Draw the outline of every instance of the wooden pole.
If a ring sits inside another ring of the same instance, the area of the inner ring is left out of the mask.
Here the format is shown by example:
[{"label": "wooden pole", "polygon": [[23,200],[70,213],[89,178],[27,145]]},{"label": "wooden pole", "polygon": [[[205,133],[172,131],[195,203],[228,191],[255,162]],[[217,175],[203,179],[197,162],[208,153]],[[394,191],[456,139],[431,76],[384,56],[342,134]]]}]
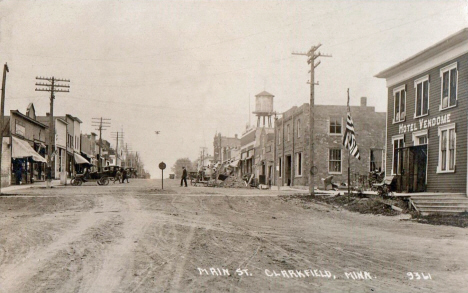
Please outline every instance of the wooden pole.
[{"label": "wooden pole", "polygon": [[2,164],[3,144],[3,138],[4,118],[4,113],[5,95],[6,75],[7,72],[9,72],[9,68],[5,62],[3,74],[1,99],[0,122],[0,195],[1,193],[1,168]]},{"label": "wooden pole", "polygon": [[[348,204],[350,201],[350,155],[349,144],[348,147]],[[347,91],[348,96],[347,101],[347,116],[349,112],[350,111],[349,102],[350,98],[349,93],[349,87]]]}]

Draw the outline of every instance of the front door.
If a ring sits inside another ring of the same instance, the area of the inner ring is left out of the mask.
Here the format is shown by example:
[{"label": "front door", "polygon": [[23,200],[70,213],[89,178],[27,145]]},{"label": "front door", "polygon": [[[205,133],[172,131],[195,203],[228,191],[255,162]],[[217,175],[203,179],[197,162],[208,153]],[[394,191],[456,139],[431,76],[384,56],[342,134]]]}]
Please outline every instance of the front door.
[{"label": "front door", "polygon": [[420,146],[415,146],[399,149],[401,152],[401,177],[399,181],[398,191],[405,192],[422,192],[426,191],[426,180],[427,158],[427,145],[418,145]]}]

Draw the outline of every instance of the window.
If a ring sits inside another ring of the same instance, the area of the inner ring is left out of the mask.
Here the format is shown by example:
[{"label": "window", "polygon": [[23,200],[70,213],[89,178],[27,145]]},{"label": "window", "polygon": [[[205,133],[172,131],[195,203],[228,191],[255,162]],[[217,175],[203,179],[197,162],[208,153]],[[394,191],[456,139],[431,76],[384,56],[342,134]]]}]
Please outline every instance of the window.
[{"label": "window", "polygon": [[399,149],[404,147],[404,135],[400,135],[393,137],[392,141],[393,143],[393,160],[392,171],[392,175],[400,175],[401,173],[401,164],[400,160],[402,159],[402,153]]},{"label": "window", "polygon": [[288,123],[287,128],[287,141],[290,141],[290,126]]},{"label": "window", "polygon": [[342,170],[341,169],[341,149],[330,149],[329,152],[329,173],[334,174],[341,174]]},{"label": "window", "polygon": [[279,158],[279,166],[278,175],[281,179],[282,175],[282,158]]},{"label": "window", "polygon": [[413,135],[413,143],[415,146],[420,145],[427,145],[428,143],[428,130],[426,129],[424,130],[422,130],[413,132],[412,137]]},{"label": "window", "polygon": [[405,85],[395,88],[393,93],[394,97],[394,123],[400,122],[405,120],[406,112],[405,114],[406,106],[406,96]]},{"label": "window", "polygon": [[437,170],[438,173],[451,172],[455,172],[456,148],[456,141],[455,124],[450,124],[439,128],[439,162]]},{"label": "window", "polygon": [[300,119],[298,120],[297,121],[297,137],[300,138],[301,136],[301,123]]},{"label": "window", "polygon": [[300,177],[301,175],[302,177],[302,152],[298,152],[300,153],[296,153],[296,176]]},{"label": "window", "polygon": [[420,117],[428,114],[429,104],[429,76],[425,76],[415,81],[415,117]]},{"label": "window", "polygon": [[281,143],[281,129],[278,129],[278,136],[277,134],[278,140],[278,145],[282,144]]},{"label": "window", "polygon": [[442,81],[442,89],[440,110],[456,106],[457,96],[457,78],[458,76],[457,65],[458,64],[454,63],[450,65],[441,69],[440,74]]},{"label": "window", "polygon": [[377,171],[375,170],[381,171],[383,167],[383,162],[382,164],[383,158],[383,150],[381,149],[371,149],[370,152],[370,171]]},{"label": "window", "polygon": [[342,131],[342,118],[330,118],[330,125],[329,130],[330,134],[337,134],[341,135]]}]

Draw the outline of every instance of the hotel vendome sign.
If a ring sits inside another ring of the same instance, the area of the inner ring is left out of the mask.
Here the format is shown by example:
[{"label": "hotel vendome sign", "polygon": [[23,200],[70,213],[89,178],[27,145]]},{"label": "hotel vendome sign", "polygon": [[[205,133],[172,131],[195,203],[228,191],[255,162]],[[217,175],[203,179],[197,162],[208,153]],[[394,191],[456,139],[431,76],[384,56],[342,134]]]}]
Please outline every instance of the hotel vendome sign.
[{"label": "hotel vendome sign", "polygon": [[426,118],[428,119],[423,118],[418,120],[418,122],[405,124],[400,124],[399,127],[399,134],[409,133],[420,130],[427,129],[432,127],[441,125],[446,124],[451,122],[450,118],[451,114],[444,114],[446,115],[442,115],[432,118]]}]

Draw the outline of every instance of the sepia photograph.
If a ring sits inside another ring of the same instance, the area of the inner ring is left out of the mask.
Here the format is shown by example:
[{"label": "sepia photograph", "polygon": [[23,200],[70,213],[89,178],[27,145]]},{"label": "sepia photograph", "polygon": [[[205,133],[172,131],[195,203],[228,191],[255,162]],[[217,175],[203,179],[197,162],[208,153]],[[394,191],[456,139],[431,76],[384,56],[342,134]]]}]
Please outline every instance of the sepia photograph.
[{"label": "sepia photograph", "polygon": [[113,0],[0,0],[0,293],[61,292],[89,293],[186,292],[337,292],[421,292],[468,293],[468,0]]}]

